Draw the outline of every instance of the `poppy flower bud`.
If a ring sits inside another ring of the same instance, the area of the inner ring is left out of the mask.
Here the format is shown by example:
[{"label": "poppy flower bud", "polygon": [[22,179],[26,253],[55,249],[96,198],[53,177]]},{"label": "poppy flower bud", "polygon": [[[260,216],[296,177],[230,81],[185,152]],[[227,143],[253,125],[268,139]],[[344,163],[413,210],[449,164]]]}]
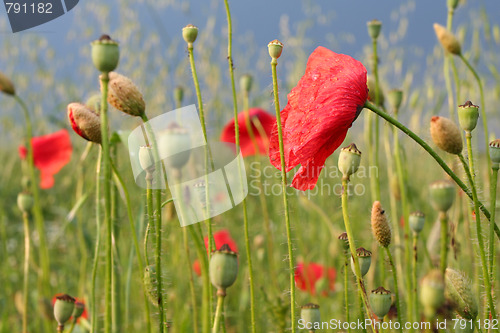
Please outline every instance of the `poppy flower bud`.
[{"label": "poppy flower bud", "polygon": [[374,19],[372,20],[367,22],[368,33],[372,39],[377,39],[379,35],[381,30],[382,24],[379,20]]},{"label": "poppy flower bud", "polygon": [[252,87],[253,81],[253,77],[249,74],[245,74],[241,76],[240,81],[240,87],[244,92],[249,93]]},{"label": "poppy flower bud", "polygon": [[379,243],[383,247],[388,247],[391,242],[391,228],[388,222],[387,217],[384,210],[383,210],[379,201],[374,201],[372,208],[371,217],[371,221],[372,231],[375,238]]},{"label": "poppy flower bud", "polygon": [[158,290],[157,286],[156,269],[154,265],[150,265],[146,267],[145,266],[144,277],[144,284],[147,294],[148,297],[152,304],[156,306],[158,305]]},{"label": "poppy flower bud", "polygon": [[191,24],[187,24],[182,30],[182,34],[183,38],[186,42],[186,43],[191,44],[195,42],[197,38],[198,32],[198,28],[195,26]]},{"label": "poppy flower bud", "polygon": [[75,305],[75,299],[67,294],[63,294],[65,295],[57,296],[54,305],[54,316],[59,325],[62,326],[67,322],[73,313]]},{"label": "poppy flower bud", "polygon": [[139,149],[139,162],[143,170],[147,172],[147,173],[151,173],[154,172],[155,168],[155,164],[152,147],[148,146],[141,146]]},{"label": "poppy flower bud", "polygon": [[18,208],[24,213],[27,213],[32,209],[34,201],[33,196],[28,192],[22,192],[18,194],[17,201]]},{"label": "poppy flower bud", "polygon": [[443,276],[439,270],[435,269],[431,271],[422,279],[420,291],[420,301],[423,306],[424,312],[427,318],[434,318],[438,309],[442,306],[445,300],[444,292],[445,288]]},{"label": "poppy flower bud", "polygon": [[101,123],[99,115],[90,108],[82,104],[78,103],[70,103],[67,107],[67,113],[69,121],[74,131],[83,138],[89,141],[100,144],[102,139],[101,132]]},{"label": "poppy flower bud", "polygon": [[177,105],[181,105],[184,98],[184,88],[181,86],[177,86],[174,90],[174,99]]},{"label": "poppy flower bud", "polygon": [[424,226],[425,219],[425,215],[421,212],[417,211],[412,213],[409,216],[409,225],[413,232],[417,234],[420,233]]},{"label": "poppy flower bud", "polygon": [[371,291],[370,298],[370,304],[373,311],[379,319],[382,319],[389,311],[392,303],[391,292],[382,287],[380,287]]},{"label": "poppy flower bud", "polygon": [[369,90],[368,91],[368,99],[374,103],[378,102],[379,105],[384,105],[385,99],[385,97],[381,87],[379,86],[378,93],[377,95],[377,91],[375,81],[371,76],[367,76],[367,86]]},{"label": "poppy flower bud", "polygon": [[[361,247],[356,250],[356,253],[360,267],[361,277],[365,276],[369,269],[371,265],[371,259],[372,253],[362,247]],[[354,260],[355,259],[351,258],[351,268],[355,275],[356,275],[355,269]]]},{"label": "poppy flower bud", "polygon": [[432,206],[439,212],[447,212],[451,207],[453,203],[455,196],[455,188],[453,184],[449,181],[445,180],[438,180],[440,181],[433,182],[430,186],[430,197]]},{"label": "poppy flower bud", "polygon": [[349,245],[348,236],[346,232],[344,232],[338,236],[338,239],[342,241],[342,245],[344,250],[346,251],[349,250]]},{"label": "poppy flower bud", "polygon": [[478,303],[471,288],[472,284],[463,274],[451,268],[447,268],[445,272],[446,293],[445,294],[447,299],[449,299],[456,312],[462,317],[468,320],[474,320],[478,314]]},{"label": "poppy flower bud", "polygon": [[[171,126],[159,134],[158,141],[160,156],[169,156],[165,161],[166,165],[171,168],[180,169],[189,162],[191,147],[191,137],[187,129],[181,127],[174,122]],[[177,153],[173,152],[180,151]]]},{"label": "poppy flower bud", "polygon": [[272,59],[277,59],[281,56],[284,44],[282,43],[276,39],[275,39],[268,44],[268,48],[269,54]]},{"label": "poppy flower bud", "polygon": [[443,26],[436,23],[434,25],[434,29],[437,37],[443,48],[448,52],[455,55],[460,55],[461,53],[461,46],[459,42],[455,36]]},{"label": "poppy flower bud", "polygon": [[387,95],[389,104],[397,113],[397,111],[400,107],[402,102],[403,94],[402,90],[396,89],[392,89],[394,90],[389,91]]},{"label": "poppy flower bud", "polygon": [[470,132],[476,127],[479,116],[479,107],[471,103],[471,101],[466,101],[463,105],[459,105],[458,110],[458,117],[461,128],[466,132]]},{"label": "poppy flower bud", "polygon": [[91,109],[98,115],[100,114],[102,97],[100,93],[96,93],[89,97],[85,103],[86,106]]},{"label": "poppy flower bud", "polygon": [[141,117],[145,112],[145,102],[141,93],[133,82],[129,78],[114,72],[109,73],[108,102],[117,109],[130,115]]},{"label": "poppy flower bud", "polygon": [[459,1],[460,0],[447,0],[447,5],[449,10],[455,10],[457,8]]},{"label": "poppy flower bud", "polygon": [[[317,330],[316,329],[321,327],[320,309],[319,311],[320,306],[316,304],[310,303],[301,306],[301,310],[300,314],[301,318],[308,329],[313,332]],[[313,328],[311,329],[308,328]]]},{"label": "poppy flower bud", "polygon": [[489,152],[491,160],[494,166],[495,166],[495,164],[497,169],[500,162],[500,139],[496,139],[496,140],[491,141],[489,145]]},{"label": "poppy flower bud", "polygon": [[85,305],[83,302],[77,301],[75,303],[74,309],[72,315],[73,317],[77,319],[78,318],[82,315],[85,309]]},{"label": "poppy flower bud", "polygon": [[92,60],[95,66],[99,71],[104,73],[108,73],[112,71],[117,67],[119,60],[119,46],[117,42],[112,40],[110,36],[104,34],[97,40],[91,43],[92,51],[91,49]]},{"label": "poppy flower bud", "polygon": [[0,91],[4,93],[12,96],[16,94],[15,89],[15,87],[12,81],[6,76],[2,73],[0,71]]},{"label": "poppy flower bud", "polygon": [[458,128],[454,122],[449,119],[443,117],[435,116],[431,118],[430,128],[430,132],[433,142],[441,149],[451,154],[457,155],[461,153],[463,148],[463,144],[459,128]]},{"label": "poppy flower bud", "polygon": [[211,282],[217,289],[223,291],[232,285],[235,281],[237,276],[238,270],[238,264],[237,253],[231,250],[228,244],[224,244],[219,250],[213,251],[210,261],[209,270],[209,274]]},{"label": "poppy flower bud", "polygon": [[342,148],[339,155],[338,166],[339,170],[343,173],[343,178],[347,179],[358,170],[361,160],[361,151],[359,151],[354,143],[351,143],[349,146]]}]

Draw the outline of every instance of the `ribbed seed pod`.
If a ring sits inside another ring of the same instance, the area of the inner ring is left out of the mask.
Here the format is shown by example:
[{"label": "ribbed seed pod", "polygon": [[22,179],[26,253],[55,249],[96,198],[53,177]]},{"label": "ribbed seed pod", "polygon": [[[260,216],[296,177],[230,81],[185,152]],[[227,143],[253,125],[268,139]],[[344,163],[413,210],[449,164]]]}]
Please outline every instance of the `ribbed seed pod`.
[{"label": "ribbed seed pod", "polygon": [[388,247],[391,242],[391,228],[388,222],[387,217],[379,201],[374,201],[372,208],[371,217],[371,221],[372,231],[375,238],[379,243],[383,247]]}]

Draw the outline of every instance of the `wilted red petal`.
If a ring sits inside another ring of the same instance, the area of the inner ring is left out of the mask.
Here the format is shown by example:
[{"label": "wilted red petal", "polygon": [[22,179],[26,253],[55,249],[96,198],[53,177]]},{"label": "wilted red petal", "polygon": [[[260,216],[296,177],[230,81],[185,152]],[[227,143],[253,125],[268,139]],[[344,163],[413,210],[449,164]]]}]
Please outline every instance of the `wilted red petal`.
[{"label": "wilted red petal", "polygon": [[[54,184],[54,180],[53,176],[62,169],[62,167],[70,161],[72,152],[72,148],[69,134],[67,130],[63,129],[59,131],[51,134],[32,138],[34,164],[40,171],[40,175],[41,181],[39,186],[43,189],[51,188]],[[20,145],[19,150],[21,158],[25,158],[27,153],[26,147]]]},{"label": "wilted red petal", "polygon": [[[281,113],[286,171],[289,171],[300,163],[301,167],[293,179],[292,186],[300,190],[305,190],[314,188],[325,161],[343,141],[349,129],[361,110],[367,98],[368,92],[366,81],[366,69],[360,62],[346,55],[337,54],[323,47],[318,47],[309,58],[304,75],[288,96],[288,103]],[[270,140],[269,154],[271,162],[276,168],[281,169],[278,138],[277,126],[274,126]]]},{"label": "wilted red petal", "polygon": [[[322,265],[315,263],[299,263],[295,271],[295,283],[297,287],[301,290],[306,291],[314,295],[316,294],[315,286],[317,281],[324,277],[328,279],[328,284],[330,291],[334,291],[335,288],[336,270],[332,268],[328,268],[326,277],[325,269]],[[325,296],[328,294],[326,292],[322,294]]]},{"label": "wilted red petal", "polygon": [[[269,139],[273,127],[275,123],[275,117],[271,115],[264,110],[259,108],[253,108],[248,110],[248,112],[243,111],[238,114],[238,121],[240,137],[240,147],[243,156],[249,156],[257,154],[256,153],[255,145],[256,143],[258,148],[258,154],[267,154],[269,145]],[[221,141],[226,142],[235,143],[235,136],[234,117],[225,126],[221,134]],[[255,139],[255,144],[251,139],[249,128],[247,126],[247,117],[250,117],[251,128]],[[256,121],[259,121],[265,134],[260,132],[258,127],[254,125]]]}]

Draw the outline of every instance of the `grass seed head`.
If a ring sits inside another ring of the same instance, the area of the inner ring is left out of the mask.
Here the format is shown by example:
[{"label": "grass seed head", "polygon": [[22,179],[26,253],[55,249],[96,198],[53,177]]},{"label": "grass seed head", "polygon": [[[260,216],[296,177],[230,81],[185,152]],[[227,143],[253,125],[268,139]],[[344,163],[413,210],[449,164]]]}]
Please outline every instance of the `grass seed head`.
[{"label": "grass seed head", "polygon": [[391,228],[384,210],[383,210],[380,201],[374,201],[372,208],[371,217],[371,221],[372,231],[375,238],[382,247],[388,247],[391,242]]}]

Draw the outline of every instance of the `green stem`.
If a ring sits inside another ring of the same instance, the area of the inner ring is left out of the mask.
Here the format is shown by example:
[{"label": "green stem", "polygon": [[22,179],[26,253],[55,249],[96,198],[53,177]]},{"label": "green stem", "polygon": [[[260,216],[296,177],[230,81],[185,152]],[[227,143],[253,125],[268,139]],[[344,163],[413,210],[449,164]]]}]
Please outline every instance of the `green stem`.
[{"label": "green stem", "polygon": [[[377,39],[372,39],[373,57],[373,72],[375,79],[375,101],[376,105],[380,105],[379,94],[380,96],[380,89],[378,67],[378,54]],[[375,142],[374,146],[373,157],[373,165],[378,168],[379,164],[379,119],[380,118],[376,117],[374,122],[375,132],[375,136],[372,138]],[[380,191],[380,181],[377,174],[375,177],[371,177],[369,178],[374,179],[375,201],[379,201],[381,196]]]},{"label": "green stem", "polygon": [[71,325],[68,331],[68,333],[72,333],[76,324],[77,319],[75,318],[74,317],[71,323]]},{"label": "green stem", "polygon": [[162,225],[161,202],[161,190],[154,190],[156,204],[156,208],[154,214],[154,219],[156,223],[156,227],[155,256],[156,276],[157,280],[158,300],[159,318],[159,332],[164,332],[164,327],[168,328],[165,316],[165,298],[163,294],[162,271],[161,257],[162,239]]},{"label": "green stem", "polygon": [[[235,85],[233,60],[232,55],[232,21],[229,7],[228,0],[224,0],[227,18],[228,30],[228,63],[231,83],[233,102],[234,121],[235,131],[235,143],[238,148],[240,147],[240,138],[238,116],[237,95]],[[248,223],[247,202],[245,197],[242,202],[244,226],[244,230],[246,251],[249,276],[250,300],[251,331],[251,332],[256,333],[255,307],[254,284],[254,279],[250,244]],[[237,161],[239,177],[241,185],[243,185],[243,176],[241,170],[241,161],[238,157]],[[247,125],[250,125],[250,120],[247,116]],[[249,127],[249,131],[251,131],[251,125]]]},{"label": "green stem", "polygon": [[[348,240],[350,252],[354,263],[356,279],[359,294],[362,299],[366,312],[369,318],[374,322],[374,317],[369,303],[367,298],[366,291],[363,280],[361,274],[358,257],[356,253],[356,249],[353,235],[351,227],[349,220],[348,209],[348,192],[347,194],[348,186],[348,181],[347,177],[342,177],[342,211],[345,228],[348,236]],[[374,332],[378,332],[376,328],[373,328]]]},{"label": "green stem", "polygon": [[[348,253],[346,253],[344,267],[344,292],[345,304],[346,318],[346,322],[350,322],[349,298],[348,283],[348,279],[349,261],[349,257]],[[348,329],[348,333],[351,333],[351,329],[349,324]]]},{"label": "green stem", "polygon": [[42,294],[50,294],[50,284],[49,280],[50,270],[50,263],[43,216],[40,200],[40,195],[38,181],[35,171],[33,149],[32,143],[33,135],[33,129],[30,114],[26,104],[18,95],[14,95],[15,101],[20,105],[24,115],[26,124],[26,142],[27,156],[28,172],[30,180],[30,190],[33,196],[34,203],[33,206],[33,215],[39,239],[39,255],[40,265],[42,269],[42,274],[40,281],[43,290]]},{"label": "green stem", "polygon": [[490,224],[490,230],[489,235],[490,233],[489,246],[489,260],[490,274],[493,280],[494,274],[495,260],[495,246],[494,231],[496,211],[496,201],[497,183],[499,166],[497,162],[492,165],[492,173],[490,187],[490,203],[491,201],[490,208],[491,213]]},{"label": "green stem", "polygon": [[447,266],[448,248],[448,221],[447,217],[446,212],[439,212],[439,218],[441,229],[441,235],[440,240],[441,244],[440,257],[440,269],[442,274],[444,274],[446,270]]},{"label": "green stem", "polygon": [[[413,290],[414,295],[417,295],[418,295],[417,290],[417,285],[418,287],[417,280],[417,270],[418,254],[417,249],[418,251],[418,234],[414,232],[413,237],[413,253],[412,268]],[[418,321],[419,316],[419,312],[418,305],[419,307],[418,297],[416,296],[414,298],[414,311],[415,317]]]},{"label": "green stem", "polygon": [[[399,129],[410,137],[432,156],[441,167],[455,182],[466,194],[471,200],[473,199],[472,192],[462,181],[447,165],[435,151],[424,141],[417,135],[405,126],[370,102],[366,101],[364,106],[378,115]],[[478,200],[479,207],[480,209],[488,220],[490,219],[490,213],[482,203]],[[496,235],[500,240],[500,230],[496,224],[494,226]]]},{"label": "green stem", "polygon": [[[473,161],[473,156],[471,139],[471,135],[470,131],[466,132],[466,137],[467,149],[469,161],[469,167],[471,178],[471,186],[474,204],[475,217],[476,221],[476,230],[479,248],[482,272],[484,283],[485,291],[487,296],[490,314],[491,314],[491,318],[495,319],[496,317],[495,305],[493,299],[493,291],[491,287],[491,277],[488,271],[488,265],[485,254],[485,247],[482,232],[481,221],[479,211],[479,204],[475,182],[475,175]],[[487,315],[486,318],[490,318]]]},{"label": "green stem", "polygon": [[193,316],[193,329],[194,333],[198,333],[198,313],[196,297],[196,292],[194,284],[190,253],[190,252],[186,227],[182,228],[183,237],[184,249],[186,256],[189,275],[189,286],[191,299]]},{"label": "green stem", "polygon": [[221,319],[224,306],[225,291],[218,291],[217,295],[217,304],[214,322],[213,324],[212,333],[218,333],[219,331],[219,327],[221,324]]},{"label": "green stem", "polygon": [[96,241],[94,255],[94,259],[92,271],[91,294],[91,305],[92,310],[91,325],[91,333],[95,333],[98,331],[97,326],[97,311],[96,284],[97,272],[100,254],[101,228],[101,202],[100,204],[101,186],[100,178],[101,172],[102,148],[101,146],[99,150],[96,166]]},{"label": "green stem", "polygon": [[[444,66],[443,66],[445,82],[448,98],[448,104],[450,115],[450,119],[454,119],[455,112],[455,108],[456,104],[453,98],[453,93],[451,83],[449,67],[450,63],[452,59],[452,55],[446,52],[444,54]],[[449,8],[447,19],[447,31],[451,31],[452,27],[452,23],[454,10]]]},{"label": "green stem", "polygon": [[286,166],[284,152],[283,133],[281,120],[277,74],[276,67],[278,62],[276,58],[273,58],[271,62],[273,83],[274,101],[275,106],[278,135],[281,166],[281,181],[285,214],[285,220],[287,237],[289,264],[290,294],[290,307],[291,315],[292,333],[296,333],[296,316],[295,291],[294,270],[295,266],[293,252],[293,247],[291,233],[291,227],[287,195],[287,183]]},{"label": "green stem", "polygon": [[[401,308],[400,298],[399,291],[397,275],[396,268],[394,262],[393,257],[389,248],[385,247],[391,268],[393,276],[394,283],[395,299],[397,311],[397,314],[398,322],[402,324],[402,320],[401,313],[402,313]],[[399,331],[403,333],[402,326],[404,325],[400,325]]]},{"label": "green stem", "polygon": [[28,212],[24,211],[22,215],[23,215],[24,237],[25,246],[24,265],[23,288],[23,320],[23,333],[28,333],[28,298],[29,292],[28,294],[29,280],[29,268],[30,246],[30,238],[29,223]]}]

